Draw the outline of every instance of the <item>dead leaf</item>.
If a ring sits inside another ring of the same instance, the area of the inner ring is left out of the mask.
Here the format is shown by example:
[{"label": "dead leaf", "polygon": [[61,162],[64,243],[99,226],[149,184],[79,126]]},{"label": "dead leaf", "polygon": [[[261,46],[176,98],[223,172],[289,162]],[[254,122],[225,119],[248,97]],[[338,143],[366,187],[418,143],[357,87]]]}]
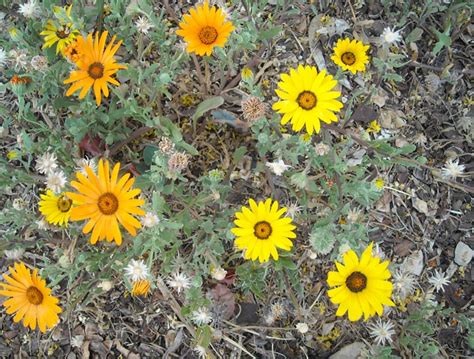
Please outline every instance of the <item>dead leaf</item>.
[{"label": "dead leaf", "polygon": [[413,198],[412,201],[413,207],[416,209],[421,213],[428,215],[428,205],[425,201],[418,198]]},{"label": "dead leaf", "polygon": [[407,240],[403,240],[402,242],[398,243],[395,245],[394,250],[395,254],[401,257],[404,257],[410,254],[411,250],[412,249],[414,244],[411,241]]},{"label": "dead leaf", "polygon": [[219,283],[211,290],[212,299],[217,310],[222,314],[224,319],[229,320],[234,315],[235,309],[235,298],[234,293],[232,293],[228,287]]},{"label": "dead leaf", "polygon": [[404,270],[413,274],[417,276],[420,276],[422,272],[424,267],[424,262],[423,264],[424,258],[422,250],[418,250],[405,259],[403,266]]},{"label": "dead leaf", "polygon": [[360,105],[354,112],[351,117],[354,122],[357,123],[369,123],[372,121],[377,120],[378,116],[378,113],[370,106],[364,105]]},{"label": "dead leaf", "polygon": [[455,263],[461,266],[467,266],[470,262],[473,256],[473,250],[466,244],[461,241],[457,243],[455,250],[455,254],[454,259]]}]

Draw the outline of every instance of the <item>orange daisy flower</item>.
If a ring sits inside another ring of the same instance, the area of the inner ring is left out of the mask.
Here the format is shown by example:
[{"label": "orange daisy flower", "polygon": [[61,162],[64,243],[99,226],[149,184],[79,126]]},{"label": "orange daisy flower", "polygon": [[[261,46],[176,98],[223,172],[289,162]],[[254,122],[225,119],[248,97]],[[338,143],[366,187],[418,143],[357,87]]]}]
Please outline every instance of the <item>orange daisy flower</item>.
[{"label": "orange daisy flower", "polygon": [[119,226],[119,222],[132,236],[136,236],[136,229],[141,228],[141,223],[132,215],[144,215],[145,211],[138,207],[144,205],[144,200],[135,198],[142,191],[139,189],[131,189],[134,183],[135,179],[130,177],[129,172],[118,179],[120,163],[116,163],[110,175],[110,168],[108,160],[100,160],[98,168],[98,176],[94,173],[90,167],[86,167],[87,177],[80,172],[75,173],[78,181],[72,181],[71,186],[75,188],[78,192],[68,192],[67,196],[73,200],[77,207],[72,208],[70,219],[74,221],[89,219],[87,223],[83,228],[83,233],[87,234],[92,231],[90,241],[92,244],[105,239],[110,242],[114,240],[118,246],[122,243],[122,235]]},{"label": "orange daisy flower", "polygon": [[0,290],[0,295],[10,298],[3,302],[7,314],[15,314],[12,321],[17,322],[23,319],[23,325],[35,330],[37,325],[41,332],[46,332],[47,328],[53,328],[59,321],[58,315],[63,310],[56,304],[60,301],[55,297],[51,295],[51,289],[47,288],[45,280],[38,275],[38,270],[36,267],[32,273],[22,262],[14,264],[14,268],[9,267],[10,275],[3,274],[3,278],[9,283],[0,283],[4,290]]},{"label": "orange daisy flower", "polygon": [[225,21],[225,15],[221,9],[218,9],[214,6],[210,7],[207,1],[203,4],[191,9],[189,14],[183,16],[184,20],[179,25],[180,29],[175,32],[179,35],[182,36],[187,43],[187,52],[191,53],[194,52],[198,55],[211,55],[214,47],[223,47],[227,40],[230,34],[235,28],[231,21]]},{"label": "orange daisy flower", "polygon": [[102,91],[105,97],[109,96],[108,82],[119,87],[120,83],[114,78],[114,74],[119,70],[128,68],[125,65],[116,63],[114,56],[120,47],[122,42],[120,41],[114,45],[116,36],[114,35],[106,48],[107,30],[100,35],[96,33],[95,38],[91,33],[86,38],[79,36],[74,46],[77,54],[75,63],[79,69],[71,72],[69,78],[64,81],[65,84],[73,83],[66,93],[66,96],[70,96],[80,89],[79,99],[83,99],[92,87],[96,100],[97,106],[101,105]]}]

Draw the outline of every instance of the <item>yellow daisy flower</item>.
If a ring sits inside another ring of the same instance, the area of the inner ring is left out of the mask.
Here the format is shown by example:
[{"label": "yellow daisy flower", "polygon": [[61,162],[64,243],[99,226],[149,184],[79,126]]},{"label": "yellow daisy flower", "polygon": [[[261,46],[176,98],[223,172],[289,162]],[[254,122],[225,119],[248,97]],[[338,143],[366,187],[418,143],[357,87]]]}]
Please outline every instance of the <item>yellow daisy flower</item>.
[{"label": "yellow daisy flower", "polygon": [[67,227],[73,203],[66,195],[62,194],[56,195],[52,190],[47,190],[46,194],[40,194],[39,209],[40,213],[44,216],[47,222],[56,225],[63,226]]},{"label": "yellow daisy flower", "polygon": [[133,282],[133,287],[131,292],[132,296],[142,296],[146,297],[149,294],[150,290],[150,281],[145,279],[146,280],[140,280]]},{"label": "yellow daisy flower", "polygon": [[87,177],[80,172],[75,173],[78,181],[72,181],[71,186],[75,188],[79,193],[67,192],[66,195],[74,201],[77,206],[72,208],[71,215],[71,220],[76,221],[89,219],[82,232],[86,234],[92,231],[90,239],[92,244],[105,239],[110,242],[114,240],[118,246],[122,243],[122,236],[119,226],[119,222],[132,236],[136,236],[136,229],[141,228],[141,223],[131,214],[138,215],[144,215],[145,211],[138,207],[144,205],[144,200],[134,198],[141,193],[141,189],[131,189],[134,183],[135,179],[130,177],[129,172],[119,179],[120,163],[116,163],[110,175],[109,161],[100,160],[98,168],[98,177],[89,166],[85,168]]},{"label": "yellow daisy flower", "polygon": [[118,86],[121,84],[113,77],[118,70],[127,68],[125,65],[116,63],[114,56],[121,45],[121,41],[114,45],[116,37],[115,35],[106,47],[107,31],[101,34],[97,33],[94,38],[91,33],[86,38],[80,35],[77,39],[76,50],[78,54],[76,62],[78,69],[71,72],[69,78],[64,81],[65,84],[73,83],[66,93],[66,96],[70,96],[75,92],[81,89],[78,99],[83,99],[92,87],[96,100],[97,106],[101,105],[101,95],[103,91],[105,98],[109,96],[108,82]]},{"label": "yellow daisy flower", "polygon": [[383,305],[391,306],[395,305],[390,298],[392,294],[393,286],[388,279],[392,276],[388,269],[389,261],[380,262],[380,258],[372,256],[372,250],[373,244],[371,243],[362,254],[360,260],[354,251],[350,250],[343,255],[343,264],[336,261],[336,266],[339,271],[332,271],[328,273],[327,281],[330,287],[336,287],[328,291],[328,295],[332,303],[339,305],[336,315],[341,316],[348,312],[349,320],[357,322],[364,314],[364,321],[373,316],[377,313],[380,317],[383,313]]},{"label": "yellow daisy flower", "polygon": [[9,283],[0,283],[0,287],[4,288],[0,291],[0,295],[10,298],[3,302],[7,314],[15,314],[12,321],[17,322],[23,319],[23,326],[30,327],[33,331],[37,325],[42,333],[46,332],[47,328],[52,328],[58,323],[59,319],[58,315],[63,310],[56,304],[60,301],[55,297],[51,295],[51,289],[47,288],[45,280],[38,275],[38,269],[34,269],[33,274],[22,262],[14,264],[14,268],[9,267],[10,275],[3,274],[3,278]]},{"label": "yellow daisy flower", "polygon": [[284,114],[281,120],[281,124],[285,124],[291,121],[293,131],[299,131],[305,126],[308,134],[311,135],[314,131],[319,134],[320,128],[320,120],[326,123],[337,122],[338,119],[334,113],[339,111],[343,106],[341,102],[336,99],[342,94],[333,90],[337,83],[331,75],[326,75],[326,69],[318,73],[316,67],[299,65],[297,69],[290,69],[290,74],[281,74],[281,80],[278,84],[279,89],[274,90],[281,100],[273,104],[272,108],[279,113]]},{"label": "yellow daisy flower", "polygon": [[77,41],[74,41],[66,47],[63,51],[63,56],[70,60],[72,63],[76,63],[78,61],[80,57],[78,52]]},{"label": "yellow daisy flower", "polygon": [[[54,21],[48,20],[47,24],[44,28],[40,35],[44,36],[44,42],[43,48],[48,48],[56,44],[56,54],[63,51],[69,44],[73,42],[80,33],[78,29],[73,29],[73,24],[71,23],[61,24],[57,25]],[[69,19],[72,8],[72,4],[66,10],[66,14]]]},{"label": "yellow daisy flower", "polygon": [[198,5],[190,10],[190,14],[183,15],[184,20],[179,25],[180,29],[175,32],[179,35],[182,36],[187,43],[187,53],[195,52],[198,56],[211,55],[214,47],[223,47],[229,35],[235,28],[231,21],[225,21],[225,15],[221,9],[218,9],[214,6],[210,7],[207,1],[200,5]]},{"label": "yellow daisy flower", "polygon": [[349,70],[353,75],[358,71],[364,72],[366,68],[365,69],[365,65],[370,61],[367,55],[367,52],[370,46],[368,45],[364,45],[361,41],[355,40],[350,41],[350,38],[344,39],[339,39],[334,49],[334,53],[331,58],[335,64],[339,66],[344,70]]},{"label": "yellow daisy flower", "polygon": [[235,213],[237,219],[233,222],[237,226],[231,229],[232,233],[236,236],[235,244],[238,249],[245,251],[244,258],[254,260],[259,259],[260,263],[268,262],[270,255],[277,261],[279,257],[277,247],[286,251],[291,251],[293,244],[290,238],[296,238],[296,234],[292,231],[296,228],[292,223],[291,218],[286,217],[280,218],[287,209],[283,208],[279,209],[278,202],[268,199],[264,202],[262,201],[257,204],[252,198],[249,201],[250,208],[243,206],[240,212]]}]

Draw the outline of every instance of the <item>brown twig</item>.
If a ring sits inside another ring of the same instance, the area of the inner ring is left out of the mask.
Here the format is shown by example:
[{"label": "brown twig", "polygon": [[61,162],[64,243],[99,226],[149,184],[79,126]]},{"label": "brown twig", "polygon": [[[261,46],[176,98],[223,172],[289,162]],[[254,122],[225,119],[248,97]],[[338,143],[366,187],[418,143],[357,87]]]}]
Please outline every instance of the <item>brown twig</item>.
[{"label": "brown twig", "polygon": [[144,126],[146,127],[141,127],[136,130],[126,139],[122,141],[111,146],[109,150],[108,151],[108,156],[106,157],[110,157],[116,154],[121,148],[129,143],[134,140],[140,137],[153,128],[149,127]]}]

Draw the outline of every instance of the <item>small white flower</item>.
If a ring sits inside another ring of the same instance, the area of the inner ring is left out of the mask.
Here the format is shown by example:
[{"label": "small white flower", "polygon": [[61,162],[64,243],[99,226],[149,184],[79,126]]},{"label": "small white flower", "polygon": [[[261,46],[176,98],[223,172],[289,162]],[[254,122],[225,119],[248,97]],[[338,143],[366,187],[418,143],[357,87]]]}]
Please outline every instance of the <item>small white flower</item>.
[{"label": "small white flower", "polygon": [[301,322],[297,324],[296,325],[296,329],[302,334],[304,334],[308,332],[309,331],[309,327],[308,324]]},{"label": "small white flower", "polygon": [[393,288],[396,295],[402,300],[406,299],[410,295],[414,292],[416,283],[417,282],[415,277],[412,273],[405,271],[401,269],[397,269],[393,274]]},{"label": "small white flower", "polygon": [[0,67],[2,67],[7,63],[8,57],[7,53],[6,52],[3,48],[0,48]]},{"label": "small white flower", "polygon": [[160,221],[159,217],[155,214],[151,212],[146,212],[146,214],[141,218],[141,222],[143,226],[149,228],[153,227],[159,223]]},{"label": "small white flower", "polygon": [[205,348],[199,345],[197,345],[193,350],[200,359],[203,358],[207,358],[207,353]]},{"label": "small white flower", "polygon": [[56,193],[60,193],[65,186],[67,181],[65,175],[63,171],[60,170],[58,171],[51,172],[47,174],[46,183],[46,187]]},{"label": "small white flower", "polygon": [[18,12],[27,18],[35,18],[39,16],[40,14],[40,10],[36,1],[37,0],[30,0],[24,4],[20,5]]},{"label": "small white flower", "polygon": [[446,274],[441,271],[435,270],[434,274],[428,279],[428,282],[432,285],[434,290],[437,292],[439,291],[444,292],[444,286],[449,284],[450,280],[447,278]]},{"label": "small white flower", "polygon": [[397,333],[394,329],[394,324],[390,320],[384,321],[378,318],[373,323],[367,324],[370,331],[370,335],[374,340],[375,344],[380,345],[385,345],[385,342],[390,343],[393,341],[391,337]]},{"label": "small white flower", "polygon": [[23,69],[27,69],[26,68],[28,64],[27,55],[27,51],[23,49],[17,50],[13,49],[9,51],[9,53],[10,61],[13,63],[15,70]]},{"label": "small white flower", "polygon": [[15,198],[12,203],[13,208],[18,211],[22,210],[26,207],[26,203],[24,199],[20,198]]},{"label": "small white flower", "polygon": [[323,143],[319,143],[315,145],[315,151],[318,156],[324,156],[328,154],[330,149],[331,148],[327,145]]},{"label": "small white flower", "polygon": [[84,342],[84,335],[77,335],[73,337],[72,336],[71,342],[71,346],[75,348],[81,348]]},{"label": "small white flower", "polygon": [[96,161],[92,158],[91,159],[87,158],[83,158],[75,160],[77,166],[76,169],[80,171],[83,175],[87,176],[86,168],[88,167],[91,168],[92,172],[96,173],[97,169],[97,165]]},{"label": "small white flower", "polygon": [[148,268],[144,262],[143,260],[135,260],[133,258],[125,268],[124,270],[126,275],[131,282],[135,282],[140,280],[144,280],[148,278],[149,276],[149,272]]},{"label": "small white flower", "polygon": [[51,228],[48,222],[43,218],[40,219],[35,222],[39,230],[47,230]]},{"label": "small white flower", "polygon": [[192,312],[192,320],[195,324],[200,326],[203,325],[209,324],[212,320],[212,318],[207,308],[203,307],[201,307],[197,310]]},{"label": "small white flower", "polygon": [[465,169],[465,165],[460,165],[458,160],[457,158],[454,162],[452,159],[448,159],[446,162],[445,166],[442,168],[441,172],[443,177],[447,179],[452,179],[458,177],[459,177],[463,174]]},{"label": "small white flower", "polygon": [[190,288],[191,284],[189,277],[187,277],[187,275],[183,273],[175,273],[170,277],[172,278],[167,279],[167,283],[171,288],[175,289],[178,294],[182,291],[186,289]]},{"label": "small white flower", "polygon": [[36,169],[39,173],[46,174],[50,173],[58,167],[56,155],[53,153],[49,153],[47,152],[39,157],[36,161]]},{"label": "small white flower", "polygon": [[220,266],[218,267],[213,269],[211,273],[212,278],[217,279],[215,280],[221,281],[226,278],[227,272],[227,271],[221,267]]},{"label": "small white flower", "polygon": [[146,35],[150,29],[154,27],[154,25],[150,23],[150,21],[145,17],[141,16],[135,21],[135,25],[138,31]]},{"label": "small white flower", "polygon": [[287,206],[286,213],[292,218],[290,219],[295,219],[295,216],[299,213],[300,213],[303,208],[302,206],[298,206],[298,203],[296,202],[292,203],[291,203]]},{"label": "small white flower", "polygon": [[400,32],[400,30],[394,31],[394,27],[392,30],[390,27],[388,27],[384,29],[382,34],[381,35],[381,39],[384,44],[391,45],[401,41],[402,39]]},{"label": "small white flower", "polygon": [[282,159],[277,160],[279,161],[272,162],[268,162],[267,161],[266,166],[270,168],[273,173],[278,176],[280,176],[288,169],[292,167],[290,166],[285,164]]},{"label": "small white flower", "polygon": [[7,259],[15,261],[20,260],[24,253],[24,249],[22,248],[14,248],[16,249],[6,250],[5,249],[4,254]]}]

